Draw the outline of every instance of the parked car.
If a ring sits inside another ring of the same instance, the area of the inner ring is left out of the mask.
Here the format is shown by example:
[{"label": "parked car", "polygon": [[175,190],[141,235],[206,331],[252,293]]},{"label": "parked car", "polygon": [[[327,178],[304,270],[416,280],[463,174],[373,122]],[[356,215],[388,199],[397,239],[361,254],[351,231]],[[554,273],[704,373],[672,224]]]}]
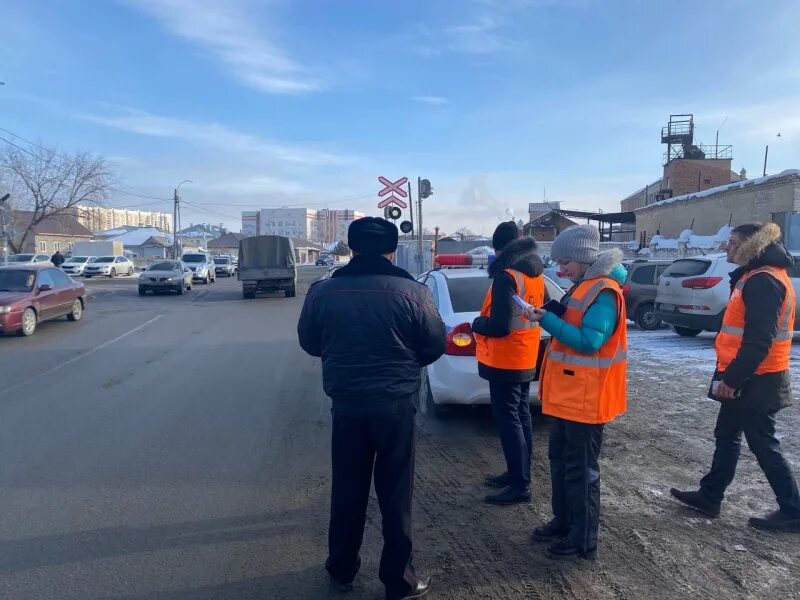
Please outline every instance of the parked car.
[{"label": "parked car", "polygon": [[184,253],[181,259],[192,272],[193,281],[202,281],[205,285],[216,281],[216,273],[215,264],[210,254],[199,252],[194,253]]},{"label": "parked car", "polygon": [[135,267],[132,261],[126,257],[122,256],[102,256],[97,258],[92,262],[87,264],[84,269],[84,277],[88,279],[95,276],[104,276],[113,278],[119,275],[125,275],[129,276],[133,275],[135,271]]},{"label": "parked car", "polygon": [[[423,370],[419,401],[421,410],[439,413],[448,405],[490,404],[489,383],[479,377],[477,361],[475,357],[476,345],[471,329],[471,323],[479,315],[482,304],[491,284],[485,268],[473,267],[450,268],[445,267],[424,273],[417,280],[430,287],[434,301],[446,326],[447,338],[447,349],[443,356]],[[560,300],[564,294],[563,288],[545,276],[546,300]],[[543,329],[539,352],[539,365],[550,337]],[[531,386],[531,401],[536,402],[539,383],[535,382]]]},{"label": "parked car", "polygon": [[635,260],[626,264],[628,275],[625,283],[622,287],[625,300],[628,319],[634,321],[641,330],[657,330],[662,324],[662,320],[655,315],[655,303],[658,283],[659,279],[666,269],[672,264],[672,260]]},{"label": "parked car", "polygon": [[85,267],[97,258],[93,256],[73,256],[69,258],[62,264],[61,269],[66,273],[72,276],[80,276],[84,274]]},{"label": "parked car", "polygon": [[149,290],[154,293],[175,291],[178,295],[182,295],[185,291],[191,291],[193,275],[192,271],[183,262],[175,260],[163,260],[152,264],[139,275],[138,290],[139,296],[144,296]]},{"label": "parked car", "polygon": [[44,263],[52,266],[50,255],[42,254],[18,254],[8,258],[8,263],[19,263],[40,264]]},{"label": "parked car", "polygon": [[216,275],[224,275],[227,277],[231,277],[235,274],[236,270],[231,259],[228,257],[214,257],[215,271]]},{"label": "parked car", "polygon": [[0,267],[0,334],[16,333],[23,336],[33,335],[39,323],[66,315],[70,321],[78,321],[82,317],[86,300],[86,291],[82,282],[74,281],[61,270],[49,265],[26,264]]},{"label": "parked car", "polygon": [[656,298],[655,317],[669,324],[678,335],[690,337],[696,336],[702,331],[719,331],[730,293],[729,274],[737,265],[728,262],[725,254],[710,255],[679,259],[673,262],[662,274],[659,281]]},{"label": "parked car", "polygon": [[331,266],[334,262],[334,257],[329,254],[321,254],[315,261],[315,266]]}]

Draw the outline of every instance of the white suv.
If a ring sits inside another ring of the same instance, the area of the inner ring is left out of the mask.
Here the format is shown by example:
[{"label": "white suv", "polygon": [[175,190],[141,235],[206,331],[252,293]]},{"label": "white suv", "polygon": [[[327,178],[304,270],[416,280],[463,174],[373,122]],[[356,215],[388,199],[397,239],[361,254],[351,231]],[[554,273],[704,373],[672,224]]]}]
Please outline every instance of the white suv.
[{"label": "white suv", "polygon": [[195,253],[184,253],[181,259],[192,272],[192,277],[193,281],[201,281],[206,284],[216,281],[216,267],[212,255],[200,252]]}]

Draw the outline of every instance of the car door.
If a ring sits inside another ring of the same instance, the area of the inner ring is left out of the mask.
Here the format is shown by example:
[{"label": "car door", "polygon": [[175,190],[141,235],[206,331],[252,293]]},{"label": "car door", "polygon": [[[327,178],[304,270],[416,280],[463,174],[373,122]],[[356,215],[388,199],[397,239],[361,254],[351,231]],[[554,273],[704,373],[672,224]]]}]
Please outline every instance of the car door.
[{"label": "car door", "polygon": [[36,284],[36,301],[35,303],[40,321],[50,319],[57,315],[59,303],[58,292],[55,282],[52,276],[53,269],[42,269],[38,274]]},{"label": "car door", "polygon": [[61,316],[71,313],[73,302],[77,296],[76,287],[68,275],[59,269],[48,270],[55,284],[56,298],[53,316]]}]

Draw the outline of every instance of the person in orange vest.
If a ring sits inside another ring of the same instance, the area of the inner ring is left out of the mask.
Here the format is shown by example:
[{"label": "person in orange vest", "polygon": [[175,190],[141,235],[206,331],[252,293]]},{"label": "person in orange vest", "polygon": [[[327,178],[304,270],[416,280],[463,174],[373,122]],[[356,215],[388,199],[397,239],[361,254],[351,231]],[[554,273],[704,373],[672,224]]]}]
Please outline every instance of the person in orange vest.
[{"label": "person in orange vest", "polygon": [[718,517],[726,488],[733,480],[740,453],[742,433],[775,493],[779,509],[763,517],[750,517],[749,524],[755,528],[800,531],[800,494],[790,467],[781,452],[779,440],[775,436],[777,411],[791,404],[790,355],[795,314],[795,292],[787,271],[795,262],[781,242],[781,230],[776,224],[742,224],[731,231],[727,251],[728,261],[740,265],[731,274],[731,295],[715,345],[717,364],[709,395],[721,403],[715,430],[716,445],[710,471],[701,479],[699,491],[683,491],[673,488],[670,493],[681,502],[711,517]]},{"label": "person in orange vest", "polygon": [[553,243],[551,257],[574,284],[554,310],[535,308],[525,311],[528,318],[539,323],[552,337],[545,354],[539,385],[543,413],[552,417],[548,455],[551,467],[553,520],[534,530],[534,540],[551,542],[547,552],[551,558],[561,560],[596,559],[600,503],[600,479],[599,460],[604,426],[626,411],[626,360],[627,338],[625,304],[620,286],[628,275],[621,264],[622,252],[615,249],[599,254],[600,238],[597,228],[589,225],[577,225],[562,231]]},{"label": "person in orange vest", "polygon": [[498,225],[493,235],[492,242],[497,258],[488,266],[488,276],[494,280],[484,300],[480,316],[472,322],[472,330],[476,340],[476,352],[479,376],[489,381],[492,414],[498,429],[506,464],[506,473],[486,477],[486,484],[500,490],[485,497],[486,503],[506,505],[530,501],[532,434],[532,424],[529,404],[530,382],[535,378],[541,329],[536,324],[524,318],[521,309],[514,303],[515,294],[527,302],[539,306],[543,305],[545,293],[542,261],[536,253],[536,241],[531,237],[523,237],[516,223],[509,221]]}]

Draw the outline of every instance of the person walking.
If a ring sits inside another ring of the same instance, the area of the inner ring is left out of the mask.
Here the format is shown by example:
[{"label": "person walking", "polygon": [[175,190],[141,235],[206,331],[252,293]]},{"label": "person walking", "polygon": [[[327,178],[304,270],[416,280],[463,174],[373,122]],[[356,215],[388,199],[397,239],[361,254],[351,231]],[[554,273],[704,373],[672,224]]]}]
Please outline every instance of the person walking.
[{"label": "person walking", "polygon": [[781,242],[781,230],[776,224],[742,224],[731,231],[727,251],[728,261],[740,265],[730,274],[731,295],[715,345],[717,361],[709,396],[721,403],[714,434],[716,443],[710,471],[701,479],[699,491],[687,491],[671,488],[671,494],[681,502],[711,517],[719,516],[725,491],[733,480],[740,453],[742,433],[775,494],[780,509],[763,516],[748,519],[751,526],[763,529],[800,531],[800,494],[789,464],[781,453],[780,443],[775,434],[777,412],[791,404],[790,356],[796,304],[794,288],[786,270],[795,263]]},{"label": "person walking", "polygon": [[502,489],[485,497],[486,502],[499,505],[507,505],[530,501],[532,436],[532,424],[529,403],[530,382],[535,378],[540,338],[540,329],[537,324],[525,319],[514,300],[515,294],[530,304],[541,306],[544,302],[545,291],[542,262],[536,253],[536,241],[531,237],[523,237],[516,223],[509,221],[497,226],[492,239],[497,258],[488,266],[488,275],[493,281],[484,301],[480,315],[472,322],[472,330],[475,337],[479,376],[489,381],[492,415],[498,428],[507,470],[501,475],[487,476],[486,485]]},{"label": "person walking", "polygon": [[625,304],[621,289],[627,273],[620,263],[622,252],[615,249],[599,254],[599,231],[591,225],[576,225],[561,232],[553,243],[551,256],[574,285],[552,311],[535,308],[526,311],[526,317],[537,322],[553,336],[545,354],[539,389],[543,413],[552,417],[548,455],[551,469],[553,520],[534,530],[534,540],[551,542],[547,552],[551,558],[560,560],[595,559],[597,552],[600,503],[600,473],[599,460],[604,426],[626,411],[626,362],[627,334]]},{"label": "person walking", "polygon": [[349,590],[361,564],[359,553],[363,536],[370,486],[373,478],[382,517],[384,543],[379,572],[388,600],[422,597],[429,589],[431,579],[417,574],[412,563],[413,548],[411,532],[415,437],[415,407],[421,383],[421,369],[437,360],[446,350],[445,328],[427,287],[390,262],[399,242],[397,226],[382,218],[366,217],[354,221],[348,229],[348,243],[354,257],[328,279],[311,285],[297,326],[300,345],[309,355],[321,357],[324,391],[332,400],[332,483],[327,568],[336,589]]},{"label": "person walking", "polygon": [[50,261],[55,267],[60,268],[65,261],[64,257],[58,249],[51,257]]}]

